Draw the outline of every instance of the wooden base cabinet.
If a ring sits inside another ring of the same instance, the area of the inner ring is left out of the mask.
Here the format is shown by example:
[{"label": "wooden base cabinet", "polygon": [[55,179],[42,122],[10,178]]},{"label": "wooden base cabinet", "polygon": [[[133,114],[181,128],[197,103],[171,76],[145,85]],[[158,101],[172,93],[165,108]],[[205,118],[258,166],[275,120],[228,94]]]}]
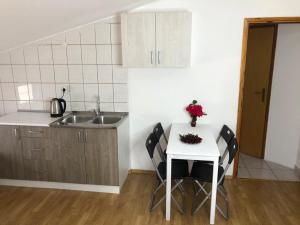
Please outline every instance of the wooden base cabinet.
[{"label": "wooden base cabinet", "polygon": [[118,150],[117,135],[117,129],[85,129],[85,148],[86,166],[87,182],[88,184],[111,185],[117,186],[119,184],[118,175],[118,155],[117,148]]},{"label": "wooden base cabinet", "polygon": [[86,173],[85,169],[86,163],[84,149],[84,145],[82,133],[83,129],[63,128],[51,128],[51,143],[50,147],[52,152],[57,152],[56,157],[56,163],[57,165],[55,171],[56,176],[55,177],[55,181],[60,182],[75,183],[86,184]]},{"label": "wooden base cabinet", "polygon": [[56,166],[55,152],[51,151],[49,147],[50,142],[49,137],[49,128],[37,127],[28,127],[20,126],[21,135],[22,149],[23,157],[24,175],[24,179],[28,180],[43,181],[53,180],[53,176],[52,173]]},{"label": "wooden base cabinet", "polygon": [[19,130],[19,126],[0,126],[0,178],[7,179],[21,179],[24,177],[23,164],[22,148]]},{"label": "wooden base cabinet", "polygon": [[128,127],[128,120],[125,120],[119,127],[115,128],[84,129],[74,128],[31,127],[27,126],[0,126],[0,178],[39,181],[49,181],[80,184],[90,184],[112,186],[122,186],[127,176],[129,164]]}]

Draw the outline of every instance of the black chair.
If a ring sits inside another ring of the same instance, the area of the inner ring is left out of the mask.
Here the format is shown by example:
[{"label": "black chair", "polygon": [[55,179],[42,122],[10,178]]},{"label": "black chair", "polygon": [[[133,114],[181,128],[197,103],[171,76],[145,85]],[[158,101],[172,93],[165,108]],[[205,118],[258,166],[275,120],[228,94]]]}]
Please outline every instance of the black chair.
[{"label": "black chair", "polygon": [[[160,122],[158,123],[157,123],[153,130],[153,132],[157,139],[159,144],[158,149],[159,147],[159,153],[164,161],[168,160],[167,159],[167,155],[166,152],[168,140],[166,136],[163,128]],[[183,163],[187,165],[188,167],[188,161],[186,160],[177,159],[173,159],[172,162],[172,163],[176,162],[177,163]]]},{"label": "black chair", "polygon": [[[220,155],[219,162],[222,165],[228,153],[228,145],[229,143],[235,135],[233,131],[226,125],[223,125],[223,126],[216,140],[216,141],[218,145],[222,137],[226,144],[226,148],[225,148],[223,153],[221,157]],[[213,163],[210,161],[199,161],[199,163]]]},{"label": "black chair", "polygon": [[[153,192],[150,205],[150,212],[154,210],[165,198],[166,197],[165,195],[155,203],[155,198],[157,193],[162,187],[166,187],[166,183],[167,165],[165,161],[164,161],[160,158],[159,162],[156,161],[154,155],[155,151],[159,151],[157,147],[158,147],[158,140],[155,135],[156,134],[151,133],[148,137],[146,141],[146,147],[156,172],[158,182],[157,186]],[[187,165],[180,163],[172,163],[172,180],[175,184],[174,185],[171,189],[171,197],[179,211],[184,214],[184,197],[185,193],[183,188],[182,185],[183,179],[189,176],[188,167]],[[179,204],[174,197],[173,198],[172,192],[176,190],[178,188],[181,193],[183,201],[183,205],[181,207]]]},{"label": "black chair", "polygon": [[[192,167],[191,176],[193,178],[194,182],[199,188],[195,193],[195,197],[193,203],[192,215],[195,214],[204,204],[211,196],[211,192],[206,191],[205,186],[208,183],[212,183],[213,171],[213,165],[208,163],[207,164],[198,162],[195,162]],[[217,203],[216,205],[217,210],[227,219],[229,218],[228,209],[228,203],[227,192],[224,186],[224,181],[225,175],[236,154],[238,150],[238,146],[236,138],[234,138],[229,141],[227,149],[228,149],[229,157],[228,162],[224,169],[220,163],[218,169],[218,173],[217,192],[224,198],[225,202],[225,213]],[[201,192],[202,192],[206,195],[204,199],[195,207],[195,201]]]},{"label": "black chair", "polygon": [[227,145],[220,160],[221,165],[224,161],[226,157],[228,152],[228,148],[229,142],[233,139],[235,135],[233,131],[226,125],[223,125],[223,126],[218,137],[216,141],[217,141],[218,144],[221,138],[223,138]]}]

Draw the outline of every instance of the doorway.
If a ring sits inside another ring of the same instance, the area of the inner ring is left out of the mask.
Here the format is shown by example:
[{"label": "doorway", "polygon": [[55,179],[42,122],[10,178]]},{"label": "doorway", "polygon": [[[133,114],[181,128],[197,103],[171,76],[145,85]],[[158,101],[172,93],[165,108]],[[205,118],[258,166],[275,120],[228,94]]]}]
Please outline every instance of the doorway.
[{"label": "doorway", "polygon": [[[277,25],[283,23],[300,23],[300,17],[291,17],[289,18],[249,18],[244,20],[244,26],[241,71],[240,88],[238,112],[237,131],[237,138],[240,145],[240,151],[252,156],[259,158],[263,158],[264,154],[268,114],[269,103],[271,87],[272,75],[274,57],[277,29]],[[236,177],[238,172],[239,158],[239,154],[237,154],[234,163],[234,169],[233,176]],[[266,40],[260,43],[256,40],[259,36]],[[259,52],[259,54],[255,53],[259,48],[264,50]],[[249,65],[255,65],[250,68]]]},{"label": "doorway", "polygon": [[272,79],[275,51],[277,32],[277,24],[273,24],[269,25],[251,25],[248,34],[248,41],[245,70],[245,78],[244,85],[242,118],[240,142],[239,141],[240,151],[244,154],[258,158],[264,158],[264,153],[267,125]]}]

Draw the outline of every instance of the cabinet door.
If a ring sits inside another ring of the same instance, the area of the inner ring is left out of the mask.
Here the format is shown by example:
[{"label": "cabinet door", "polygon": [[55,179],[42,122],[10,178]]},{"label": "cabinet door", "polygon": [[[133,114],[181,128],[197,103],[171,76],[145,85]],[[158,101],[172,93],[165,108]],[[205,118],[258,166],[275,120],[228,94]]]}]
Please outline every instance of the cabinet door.
[{"label": "cabinet door", "polygon": [[82,184],[86,183],[85,161],[84,152],[83,131],[82,129],[60,128],[51,128],[51,147],[53,151],[57,151],[57,155],[55,156],[56,160],[57,168],[54,172],[55,174],[55,180],[59,182],[78,183],[82,183]]},{"label": "cabinet door", "polygon": [[54,181],[54,172],[57,167],[56,160],[57,151],[55,149],[51,149],[50,132],[50,128],[44,127],[37,127],[23,126],[20,128],[21,134],[24,167],[25,179],[29,180],[48,181]]},{"label": "cabinet door", "polygon": [[19,131],[19,127],[17,126],[0,126],[0,178],[15,179],[24,179],[23,166],[22,151],[20,138]]},{"label": "cabinet door", "polygon": [[123,65],[127,67],[155,67],[155,13],[145,12],[147,13],[137,13],[123,14],[121,19],[122,23],[121,30],[122,28],[122,45]]},{"label": "cabinet door", "polygon": [[191,12],[156,12],[156,32],[157,66],[160,67],[185,67],[190,65],[191,45]]},{"label": "cabinet door", "polygon": [[22,137],[23,154],[24,166],[25,179],[28,180],[47,181],[48,179],[48,162],[46,158],[47,148],[45,140],[42,138],[36,138]]},{"label": "cabinet door", "polygon": [[91,184],[108,185],[118,185],[118,166],[117,143],[117,129],[87,129],[85,135],[86,144],[85,148],[86,164],[87,179],[87,183]]}]

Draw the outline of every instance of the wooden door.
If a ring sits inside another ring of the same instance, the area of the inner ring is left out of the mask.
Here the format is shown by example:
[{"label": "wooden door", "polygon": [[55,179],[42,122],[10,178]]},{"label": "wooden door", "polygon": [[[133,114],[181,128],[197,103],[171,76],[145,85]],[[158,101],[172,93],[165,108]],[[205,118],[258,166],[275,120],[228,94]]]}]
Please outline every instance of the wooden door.
[{"label": "wooden door", "polygon": [[123,66],[132,67],[155,67],[155,13],[149,12],[145,12],[141,13],[122,14],[122,23],[121,27],[122,31],[122,44]]},{"label": "wooden door", "polygon": [[240,140],[240,151],[251,156],[262,158],[264,157],[264,152],[266,133],[269,101],[274,58],[277,27],[275,26],[265,26],[261,27],[253,27],[249,29],[246,62],[244,89],[242,112],[241,137]]},{"label": "wooden door", "polygon": [[23,166],[22,150],[20,138],[19,127],[17,126],[0,126],[0,178],[15,179],[24,179]]},{"label": "wooden door", "polygon": [[91,184],[108,185],[118,185],[118,170],[117,137],[117,129],[86,129],[85,133],[86,137],[85,153],[86,157],[86,162],[87,183]]},{"label": "wooden door", "polygon": [[192,17],[190,12],[156,12],[156,38],[157,58],[156,62],[158,67],[185,67],[190,66],[191,48],[191,23]]},{"label": "wooden door", "polygon": [[58,151],[56,158],[57,169],[54,172],[56,181],[62,182],[73,183],[79,183],[83,184],[86,183],[85,161],[83,131],[82,129],[64,128],[51,128],[51,139],[50,137],[51,143],[51,149]]}]

